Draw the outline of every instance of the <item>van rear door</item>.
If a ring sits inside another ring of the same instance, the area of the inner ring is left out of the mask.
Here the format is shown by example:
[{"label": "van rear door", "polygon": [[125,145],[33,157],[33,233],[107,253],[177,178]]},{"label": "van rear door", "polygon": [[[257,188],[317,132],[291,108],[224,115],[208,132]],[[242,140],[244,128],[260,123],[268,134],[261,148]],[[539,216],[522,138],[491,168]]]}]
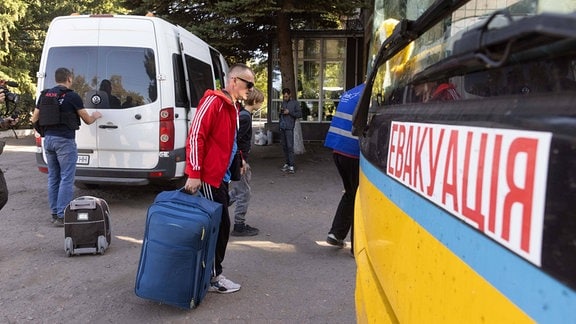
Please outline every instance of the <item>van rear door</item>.
[{"label": "van rear door", "polygon": [[92,125],[82,125],[76,135],[79,153],[78,168],[88,167],[92,168],[151,169],[158,165],[158,131],[160,103],[157,82],[157,47],[154,24],[151,20],[139,19],[106,18],[66,17],[66,19],[55,20],[49,32],[52,36],[46,40],[49,45],[45,69],[46,77],[44,89],[54,86],[53,74],[58,67],[66,67],[72,70],[74,74],[73,88],[83,98],[85,106],[89,111],[98,109],[104,116]]}]

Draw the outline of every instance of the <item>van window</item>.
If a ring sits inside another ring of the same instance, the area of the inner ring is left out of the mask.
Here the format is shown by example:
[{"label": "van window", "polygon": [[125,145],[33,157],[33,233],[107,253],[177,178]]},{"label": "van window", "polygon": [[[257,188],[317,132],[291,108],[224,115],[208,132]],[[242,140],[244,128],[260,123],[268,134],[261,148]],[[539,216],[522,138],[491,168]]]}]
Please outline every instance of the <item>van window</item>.
[{"label": "van window", "polygon": [[224,82],[225,78],[225,74],[220,60],[220,54],[215,50],[210,48],[210,52],[212,61],[213,68],[214,66],[216,85],[216,89],[221,89],[225,88],[225,84]]},{"label": "van window", "polygon": [[156,67],[154,50],[147,48],[91,46],[82,47],[75,46],[73,47],[55,47],[50,49],[48,55],[44,88],[50,88],[55,86],[54,73],[57,68],[66,67],[74,73],[74,79],[72,87],[84,100],[84,105],[88,108],[111,109],[123,109],[148,104],[157,100],[158,96],[156,77]]},{"label": "van window", "polygon": [[186,85],[184,72],[182,58],[181,60],[181,55],[173,54],[172,60],[173,66],[174,83],[175,95],[175,103],[177,107],[183,107],[190,108],[187,98]]},{"label": "van window", "polygon": [[189,79],[190,96],[191,96],[190,100],[192,107],[197,107],[200,99],[203,95],[206,90],[210,89],[214,89],[214,86],[212,70],[210,65],[206,63],[185,54],[186,63],[187,67],[187,71]]}]

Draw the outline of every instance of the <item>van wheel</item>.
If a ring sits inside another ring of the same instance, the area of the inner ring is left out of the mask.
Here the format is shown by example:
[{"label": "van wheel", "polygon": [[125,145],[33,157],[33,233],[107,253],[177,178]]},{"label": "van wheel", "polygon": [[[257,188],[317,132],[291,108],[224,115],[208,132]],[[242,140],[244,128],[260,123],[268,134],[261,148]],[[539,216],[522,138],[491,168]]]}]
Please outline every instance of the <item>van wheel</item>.
[{"label": "van wheel", "polygon": [[97,184],[86,183],[80,182],[75,182],[74,184],[77,188],[82,189],[87,189],[89,190],[94,189],[98,189],[101,187]]}]

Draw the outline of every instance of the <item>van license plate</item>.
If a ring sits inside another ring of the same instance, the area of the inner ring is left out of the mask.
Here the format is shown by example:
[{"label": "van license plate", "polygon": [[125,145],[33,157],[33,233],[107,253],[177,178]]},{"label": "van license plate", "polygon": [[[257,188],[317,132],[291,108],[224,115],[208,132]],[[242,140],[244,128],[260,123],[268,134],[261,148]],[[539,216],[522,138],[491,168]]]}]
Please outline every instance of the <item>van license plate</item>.
[{"label": "van license plate", "polygon": [[78,155],[77,162],[78,165],[88,165],[90,160],[90,156],[88,155]]}]

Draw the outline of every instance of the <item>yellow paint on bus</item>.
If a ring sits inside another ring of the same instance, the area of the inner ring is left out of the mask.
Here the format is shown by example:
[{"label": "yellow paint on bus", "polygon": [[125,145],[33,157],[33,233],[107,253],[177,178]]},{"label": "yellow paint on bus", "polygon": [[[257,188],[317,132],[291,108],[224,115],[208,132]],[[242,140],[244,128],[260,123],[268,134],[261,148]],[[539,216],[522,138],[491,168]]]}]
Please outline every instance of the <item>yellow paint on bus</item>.
[{"label": "yellow paint on bus", "polygon": [[[357,266],[356,297],[357,319],[358,323],[533,323],[533,320],[432,235],[393,203],[361,172],[359,190],[356,196],[355,213],[355,245]],[[417,204],[424,199],[415,194],[412,203]]]}]

